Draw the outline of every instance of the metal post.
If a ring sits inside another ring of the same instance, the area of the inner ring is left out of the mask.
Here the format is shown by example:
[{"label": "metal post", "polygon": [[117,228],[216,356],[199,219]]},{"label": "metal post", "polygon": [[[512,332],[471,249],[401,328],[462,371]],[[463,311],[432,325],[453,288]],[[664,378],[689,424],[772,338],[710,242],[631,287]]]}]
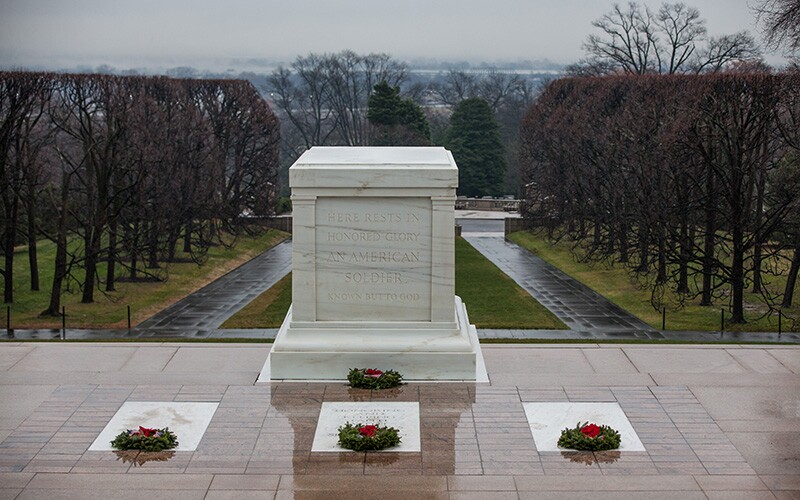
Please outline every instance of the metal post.
[{"label": "metal post", "polygon": [[782,331],[782,310],[779,309],[778,314],[778,332],[780,338]]},{"label": "metal post", "polygon": [[720,331],[721,333],[724,332],[724,309],[721,309],[721,314],[720,319],[721,323],[720,324]]},{"label": "metal post", "polygon": [[665,307],[663,308],[662,309],[662,331],[665,330],[666,318],[666,311]]},{"label": "metal post", "polygon": [[7,306],[7,335],[11,335],[11,313],[10,306]]},{"label": "metal post", "polygon": [[127,305],[127,325],[129,331],[131,328],[131,309],[130,305]]},{"label": "metal post", "polygon": [[65,306],[62,306],[62,340],[66,340],[66,321]]}]

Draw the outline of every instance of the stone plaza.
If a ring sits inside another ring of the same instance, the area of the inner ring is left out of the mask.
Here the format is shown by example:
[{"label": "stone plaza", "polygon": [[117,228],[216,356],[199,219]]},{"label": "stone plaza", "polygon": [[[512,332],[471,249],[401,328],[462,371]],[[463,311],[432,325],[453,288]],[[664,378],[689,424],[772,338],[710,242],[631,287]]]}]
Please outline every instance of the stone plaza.
[{"label": "stone plaza", "polygon": [[[130,344],[62,344],[13,342],[0,344],[0,498],[327,498],[684,498],[797,498],[800,491],[800,445],[798,404],[800,380],[800,348],[789,346],[671,346],[598,344],[483,345],[490,383],[410,383],[398,389],[373,392],[348,388],[345,383],[256,382],[265,359],[264,345],[138,343]],[[214,403],[219,404],[195,451],[171,452],[168,457],[140,457],[89,448],[124,403],[140,401]],[[317,421],[324,403],[418,402],[420,452],[312,452]],[[580,452],[538,450],[524,409],[528,402],[618,403],[644,446],[644,451]]]},{"label": "stone plaza", "polygon": [[[58,498],[327,498],[565,498],[781,499],[800,495],[800,346],[735,343],[694,345],[592,343],[591,338],[658,339],[660,334],[625,311],[515,249],[479,224],[464,237],[572,328],[558,335],[589,340],[581,344],[478,344],[479,332],[469,322],[466,306],[454,294],[453,257],[456,166],[444,148],[351,149],[316,148],[299,159],[292,173],[294,224],[292,250],[293,304],[273,344],[217,343],[27,343],[9,339],[0,345],[0,498]],[[135,335],[192,337],[219,324],[288,271],[289,248],[285,243],[143,323]],[[338,447],[335,430],[343,423],[365,419],[398,427],[402,444],[379,452],[351,452]],[[618,428],[624,441],[617,451],[584,452],[561,449],[555,444],[561,429],[589,419]],[[112,451],[108,441],[118,432],[134,426],[171,427],[181,441],[175,450],[157,453]],[[343,378],[353,365],[399,368],[410,383],[381,391],[349,388]]]}]

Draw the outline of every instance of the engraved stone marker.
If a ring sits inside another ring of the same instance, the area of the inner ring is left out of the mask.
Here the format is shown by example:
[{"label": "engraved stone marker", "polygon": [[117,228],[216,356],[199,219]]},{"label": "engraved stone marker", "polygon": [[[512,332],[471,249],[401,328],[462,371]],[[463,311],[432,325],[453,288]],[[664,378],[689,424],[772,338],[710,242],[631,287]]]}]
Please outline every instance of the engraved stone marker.
[{"label": "engraved stone marker", "polygon": [[454,292],[454,201],[459,173],[451,154],[442,147],[316,147],[304,153],[290,169],[293,210],[293,303],[270,351],[270,379],[342,379],[352,367],[376,367],[399,370],[408,380],[474,380],[478,344],[474,326],[469,325],[466,309]]},{"label": "engraved stone marker", "polygon": [[196,402],[151,402],[129,401],[122,405],[89,448],[89,451],[106,451],[113,450],[110,443],[120,432],[129,429],[135,429],[139,426],[158,428],[167,427],[178,436],[179,444],[174,451],[192,451],[196,450],[220,403]]},{"label": "engraved stone marker", "polygon": [[379,401],[366,403],[358,402],[341,402],[323,403],[321,409],[311,451],[316,452],[337,452],[348,451],[338,446],[338,428],[348,423],[354,424],[377,425],[397,428],[401,442],[398,446],[381,451],[400,452],[417,452],[421,450],[420,437],[419,402],[385,402]]},{"label": "engraved stone marker", "polygon": [[619,451],[645,451],[644,447],[623,410],[618,403],[581,402],[546,402],[544,403],[523,403],[524,410],[538,451],[564,451],[556,445],[562,431],[566,428],[573,428],[580,422],[590,422],[599,425],[607,425],[618,431],[622,437]]}]

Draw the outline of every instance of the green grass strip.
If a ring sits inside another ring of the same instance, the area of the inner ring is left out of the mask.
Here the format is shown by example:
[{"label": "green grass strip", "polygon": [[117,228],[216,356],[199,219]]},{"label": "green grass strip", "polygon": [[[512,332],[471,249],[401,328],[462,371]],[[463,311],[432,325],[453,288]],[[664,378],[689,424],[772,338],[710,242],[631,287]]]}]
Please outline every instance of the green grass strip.
[{"label": "green grass strip", "polygon": [[[654,328],[661,329],[662,316],[660,311],[655,311],[650,302],[650,291],[639,287],[631,278],[628,271],[622,267],[611,267],[602,263],[580,262],[575,259],[568,242],[551,243],[539,232],[521,231],[509,235],[509,239],[538,256],[650,325]],[[693,302],[687,301],[682,310],[674,307],[666,309],[666,329],[680,331],[720,331],[720,308],[726,308],[726,317],[731,317],[727,310],[727,304],[718,303],[712,306],[699,306],[699,299]],[[777,332],[777,317],[761,318],[763,306],[756,294],[748,293],[744,295],[747,324],[725,324],[725,331],[768,332]],[[796,314],[799,307],[785,310],[786,315]],[[783,328],[787,329],[789,322],[784,319]],[[777,285],[785,284],[785,280]]]},{"label": "green grass strip", "polygon": [[[274,230],[270,230],[254,238],[248,237],[238,238],[234,247],[216,246],[209,249],[207,259],[200,265],[190,262],[161,263],[162,268],[157,272],[166,279],[162,281],[117,282],[116,291],[107,293],[95,290],[95,303],[81,304],[81,291],[74,282],[62,296],[62,303],[66,308],[67,328],[127,328],[127,305],[131,307],[133,326],[253,258],[286,238],[289,234]],[[47,308],[54,270],[55,244],[46,240],[38,245],[41,291],[30,291],[29,268],[26,246],[15,252],[14,269],[14,301],[11,305],[12,329],[61,328],[61,317],[41,317],[40,312]],[[98,265],[98,275],[104,278],[106,273],[105,262]],[[5,307],[3,307],[1,328],[5,328]],[[185,261],[189,256],[179,252],[177,256]],[[74,269],[75,276],[82,276],[82,269]],[[125,272],[120,266],[118,276]]]},{"label": "green grass strip", "polygon": [[[455,246],[455,289],[466,305],[470,321],[479,328],[504,329],[566,329],[565,325],[466,241],[458,237]],[[280,326],[291,303],[291,277],[287,276],[257,298],[223,324],[221,328],[276,328]]]}]

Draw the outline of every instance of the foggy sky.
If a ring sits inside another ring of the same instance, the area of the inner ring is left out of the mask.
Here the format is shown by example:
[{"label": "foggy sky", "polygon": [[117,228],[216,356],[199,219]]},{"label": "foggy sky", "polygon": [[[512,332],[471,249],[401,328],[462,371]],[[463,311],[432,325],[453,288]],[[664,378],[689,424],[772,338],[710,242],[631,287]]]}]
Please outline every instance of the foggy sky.
[{"label": "foggy sky", "polygon": [[[348,48],[360,53],[386,52],[400,59],[428,58],[441,60],[496,61],[547,59],[563,63],[575,62],[584,54],[580,46],[592,29],[589,23],[611,9],[612,0],[185,0],[0,0],[0,65],[41,66],[109,64],[121,69],[158,65],[207,67],[210,61],[237,58],[266,58],[285,62],[310,52],[336,52]],[[747,30],[760,40],[747,0],[688,0],[688,4],[699,8],[711,35]],[[656,10],[661,1],[646,0]]]}]

